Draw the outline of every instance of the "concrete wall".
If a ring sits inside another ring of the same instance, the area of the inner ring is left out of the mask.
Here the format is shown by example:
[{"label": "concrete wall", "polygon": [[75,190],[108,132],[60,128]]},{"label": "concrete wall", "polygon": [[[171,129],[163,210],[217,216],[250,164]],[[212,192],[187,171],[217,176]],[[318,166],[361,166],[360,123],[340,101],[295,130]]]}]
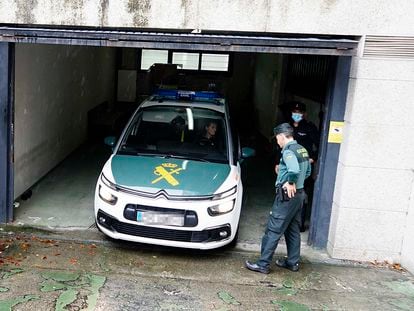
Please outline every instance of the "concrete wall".
[{"label": "concrete wall", "polygon": [[85,140],[87,132],[87,111],[106,100],[113,101],[115,82],[115,50],[107,48],[75,47],[39,45],[16,44],[15,75],[15,197],[17,197],[62,160]]},{"label": "concrete wall", "polygon": [[139,0],[36,0],[32,1],[16,0],[0,0],[0,22],[9,23],[40,24],[141,27],[160,28],[230,30],[269,32],[343,34],[371,34],[408,35],[414,33],[414,27],[412,15],[407,12],[414,12],[414,2],[410,0],[399,0],[398,4],[385,0],[352,1],[348,0],[271,0],[241,0],[237,1],[207,0]]},{"label": "concrete wall", "polygon": [[256,58],[256,64],[254,82],[254,104],[256,121],[255,124],[257,125],[260,132],[264,137],[268,137],[272,136],[272,130],[278,118],[278,107],[281,95],[281,84],[283,63],[284,55],[274,54],[259,54]]},{"label": "concrete wall", "polygon": [[403,266],[412,272],[414,272],[414,182],[412,185],[411,192],[410,201],[405,228],[405,230],[402,248],[402,258],[401,262]]},{"label": "concrete wall", "polygon": [[328,250],[333,257],[360,260],[386,260],[405,263],[414,271],[413,259],[414,241],[413,199],[414,167],[414,146],[412,142],[414,135],[413,110],[414,102],[414,61],[401,59],[383,59],[355,57],[353,61],[345,118],[346,124],[344,141],[341,147],[331,223]]},{"label": "concrete wall", "polygon": [[117,101],[124,102],[135,102],[136,100],[136,91],[137,75],[137,71],[135,70],[118,70],[117,72],[118,76],[117,91]]}]

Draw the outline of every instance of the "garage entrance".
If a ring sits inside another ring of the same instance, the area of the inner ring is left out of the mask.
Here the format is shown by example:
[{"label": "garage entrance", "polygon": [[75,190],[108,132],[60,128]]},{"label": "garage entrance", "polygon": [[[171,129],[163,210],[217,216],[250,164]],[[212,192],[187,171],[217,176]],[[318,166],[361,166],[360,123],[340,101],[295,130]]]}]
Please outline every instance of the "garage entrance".
[{"label": "garage entrance", "polygon": [[[326,135],[330,120],[343,120],[343,115],[350,60],[356,45],[355,40],[323,37],[317,39],[244,35],[169,33],[146,33],[109,31],[3,28],[0,39],[13,43],[2,43],[2,53],[16,60],[3,62],[3,95],[8,113],[15,109],[4,126],[10,136],[9,141],[4,137],[3,163],[8,163],[14,151],[14,163],[5,166],[8,187],[4,197],[1,213],[3,222],[11,221],[34,224],[43,222],[48,226],[88,227],[93,225],[93,195],[95,183],[100,170],[110,151],[100,143],[105,135],[119,133],[131,113],[141,99],[151,93],[154,86],[165,85],[187,88],[216,90],[226,95],[236,127],[244,144],[257,148],[258,158],[244,162],[246,203],[241,222],[247,230],[241,230],[241,240],[247,243],[261,236],[272,200],[274,178],[270,139],[272,126],[285,118],[286,103],[292,100],[305,101],[309,108],[309,117],[321,130],[322,136],[312,215],[310,241],[315,245],[323,244],[327,237],[334,183],[328,183],[324,172],[328,168],[331,174],[336,168],[339,146],[326,143]],[[315,87],[302,90],[294,85],[302,85],[307,81],[320,83]],[[12,208],[15,197],[21,206]],[[21,159],[17,159],[17,150],[23,150]],[[323,71],[322,78],[314,80]],[[31,178],[22,177],[23,172]],[[50,213],[52,207],[56,212]]]}]

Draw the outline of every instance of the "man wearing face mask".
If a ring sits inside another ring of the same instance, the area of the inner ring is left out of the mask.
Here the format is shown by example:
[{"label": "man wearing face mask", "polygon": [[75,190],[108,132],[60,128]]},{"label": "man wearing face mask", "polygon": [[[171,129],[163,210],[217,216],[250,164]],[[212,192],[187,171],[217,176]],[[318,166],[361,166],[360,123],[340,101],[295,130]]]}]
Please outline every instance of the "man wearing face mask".
[{"label": "man wearing face mask", "polygon": [[[312,165],[312,171],[314,171],[314,165],[318,158],[319,136],[318,130],[314,124],[306,119],[306,104],[295,101],[290,103],[291,118],[289,122],[294,130],[294,139],[308,151],[310,164]],[[314,181],[312,178],[308,178],[305,183],[305,191],[308,197],[307,201],[302,210],[301,232],[305,231],[306,210],[310,208],[312,200]],[[279,172],[279,164],[280,158],[277,157],[275,169],[277,175]]]},{"label": "man wearing face mask", "polygon": [[319,134],[317,129],[315,125],[311,122],[306,119],[306,105],[300,102],[293,102],[291,112],[291,119],[290,123],[294,129],[294,139],[300,144],[306,148],[309,154],[311,165],[317,160],[319,141]]}]

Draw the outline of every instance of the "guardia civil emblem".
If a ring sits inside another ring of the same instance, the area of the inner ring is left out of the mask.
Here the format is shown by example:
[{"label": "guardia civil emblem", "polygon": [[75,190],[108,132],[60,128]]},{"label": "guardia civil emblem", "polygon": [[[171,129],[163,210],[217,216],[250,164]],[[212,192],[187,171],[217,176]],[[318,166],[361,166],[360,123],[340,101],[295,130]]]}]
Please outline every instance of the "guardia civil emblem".
[{"label": "guardia civil emblem", "polygon": [[163,180],[167,181],[170,185],[175,186],[179,185],[179,181],[173,176],[175,175],[179,175],[181,170],[183,170],[183,168],[177,166],[179,165],[172,163],[163,163],[155,168],[154,173],[156,175],[160,177],[158,177],[152,181],[152,184],[155,184],[162,180]]}]

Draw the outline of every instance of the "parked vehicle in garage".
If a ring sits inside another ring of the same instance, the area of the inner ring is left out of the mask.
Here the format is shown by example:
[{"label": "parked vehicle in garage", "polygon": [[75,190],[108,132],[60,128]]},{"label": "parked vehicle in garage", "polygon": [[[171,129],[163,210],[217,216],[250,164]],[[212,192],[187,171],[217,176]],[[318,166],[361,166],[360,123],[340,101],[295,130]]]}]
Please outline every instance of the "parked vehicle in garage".
[{"label": "parked vehicle in garage", "polygon": [[142,103],[133,115],[119,139],[110,136],[105,139],[107,144],[113,147],[113,153],[105,164],[97,182],[95,194],[95,213],[97,226],[105,234],[112,238],[159,245],[201,249],[211,249],[220,247],[235,241],[237,234],[242,202],[243,189],[240,174],[240,161],[242,157],[248,157],[254,155],[254,150],[249,148],[240,149],[237,139],[233,139],[229,121],[229,113],[224,99],[215,92],[202,92],[167,90],[160,90]]}]

